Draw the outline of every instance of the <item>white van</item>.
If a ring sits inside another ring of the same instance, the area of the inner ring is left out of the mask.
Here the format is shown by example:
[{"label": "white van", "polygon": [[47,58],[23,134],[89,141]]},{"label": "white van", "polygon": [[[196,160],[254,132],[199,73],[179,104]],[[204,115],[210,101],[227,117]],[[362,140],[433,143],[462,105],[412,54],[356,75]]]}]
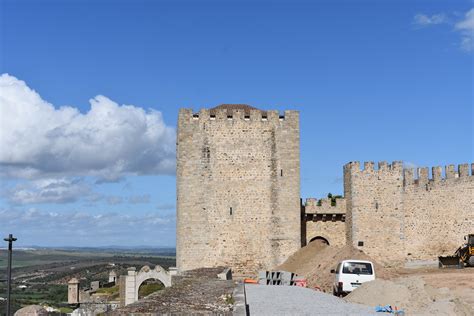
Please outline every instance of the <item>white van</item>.
[{"label": "white van", "polygon": [[351,292],[363,283],[370,281],[375,280],[375,272],[374,268],[373,263],[369,261],[355,260],[345,260],[340,262],[335,270],[331,270],[331,273],[335,273],[335,280],[333,286],[333,294],[337,296],[345,295]]}]

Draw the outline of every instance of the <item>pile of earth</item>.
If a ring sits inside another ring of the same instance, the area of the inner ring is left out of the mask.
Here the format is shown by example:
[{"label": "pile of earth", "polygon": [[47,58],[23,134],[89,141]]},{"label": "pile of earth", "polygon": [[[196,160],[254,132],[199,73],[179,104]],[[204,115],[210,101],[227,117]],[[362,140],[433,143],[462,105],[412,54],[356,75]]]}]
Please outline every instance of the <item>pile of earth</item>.
[{"label": "pile of earth", "polygon": [[275,268],[275,270],[282,270],[296,273],[306,279],[309,288],[319,288],[325,292],[332,293],[332,284],[334,280],[334,274],[329,273],[331,269],[335,269],[337,265],[340,261],[349,259],[368,260],[374,263],[375,272],[377,278],[386,279],[393,277],[393,273],[359,250],[349,246],[338,247],[330,246],[321,241],[314,241],[302,248],[291,256],[281,265]]},{"label": "pile of earth", "polygon": [[377,279],[373,281],[365,283],[344,298],[345,300],[352,303],[357,303],[372,306],[382,305],[383,306],[389,305],[393,308],[403,309],[409,315],[474,315],[474,308],[455,295],[447,288],[434,288],[426,284],[424,280],[420,277],[409,277],[407,278],[399,278],[392,281]]}]

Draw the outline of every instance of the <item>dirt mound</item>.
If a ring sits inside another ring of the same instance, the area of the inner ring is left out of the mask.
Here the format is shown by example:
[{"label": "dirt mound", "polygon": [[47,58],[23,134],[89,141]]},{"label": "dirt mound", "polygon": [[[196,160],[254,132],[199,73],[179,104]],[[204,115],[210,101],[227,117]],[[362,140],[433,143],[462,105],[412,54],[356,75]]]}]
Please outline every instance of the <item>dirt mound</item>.
[{"label": "dirt mound", "polygon": [[387,279],[393,277],[392,273],[385,269],[374,260],[362,252],[350,246],[338,247],[329,246],[319,241],[315,241],[302,248],[291,256],[281,265],[275,269],[293,272],[305,277],[308,283],[308,287],[313,288],[318,287],[327,292],[332,292],[332,285],[334,278],[334,274],[329,273],[331,269],[335,269],[337,265],[340,261],[349,259],[368,260],[374,263],[376,276],[378,278]]},{"label": "dirt mound", "polygon": [[454,271],[450,269],[443,270],[435,269],[403,269],[386,268],[362,252],[349,246],[339,247],[329,246],[320,242],[314,241],[294,254],[281,265],[274,269],[294,272],[306,278],[310,288],[320,287],[323,291],[331,293],[335,275],[330,273],[340,261],[350,259],[368,260],[374,263],[375,267],[376,280],[365,283],[346,297],[347,301],[371,306],[384,305],[396,306],[405,310],[408,315],[474,315],[472,295],[474,288],[472,280],[473,274],[468,271]]},{"label": "dirt mound", "polygon": [[467,303],[458,298],[453,296],[449,289],[446,288],[436,289],[426,284],[421,277],[410,277],[406,278],[402,278],[391,281],[378,279],[363,284],[357,289],[344,298],[347,302],[358,303],[371,306],[382,305],[382,306],[389,305],[400,309],[404,309],[407,314],[426,315],[474,315],[474,310]]},{"label": "dirt mound", "polygon": [[306,246],[302,248],[287,259],[283,264],[278,267],[278,269],[292,272],[296,273],[300,275],[305,275],[312,271],[314,267],[316,262],[315,258],[319,258],[319,254],[327,248],[329,247],[326,243],[317,240],[310,243]]}]

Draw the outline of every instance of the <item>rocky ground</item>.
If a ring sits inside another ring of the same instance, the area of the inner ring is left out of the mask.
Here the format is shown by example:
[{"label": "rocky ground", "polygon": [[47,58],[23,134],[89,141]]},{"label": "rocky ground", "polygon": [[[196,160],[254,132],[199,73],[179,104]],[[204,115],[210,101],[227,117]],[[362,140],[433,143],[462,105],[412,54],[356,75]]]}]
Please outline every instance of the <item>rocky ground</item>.
[{"label": "rocky ground", "polygon": [[[385,280],[379,279],[364,284],[344,298],[348,302],[364,304],[370,306],[383,305],[390,305],[404,310],[409,315],[474,315],[474,310],[471,305],[474,298],[474,294],[473,283],[469,284],[455,284],[448,280],[456,275],[459,276],[464,275],[472,281],[473,273],[453,273],[448,271],[443,273],[446,282],[431,284],[427,283],[424,278],[416,274],[397,278],[390,280]],[[447,287],[451,282],[451,288]],[[471,303],[465,300],[470,299]],[[458,292],[463,294],[461,297]],[[427,274],[426,277],[430,278]]]},{"label": "rocky ground", "polygon": [[180,314],[184,315],[195,314],[209,314],[232,315],[232,308],[234,303],[233,292],[236,285],[234,281],[226,281],[217,279],[217,274],[222,272],[225,268],[214,268],[210,269],[198,269],[186,272],[186,274],[173,279],[173,286],[157,292],[135,303],[113,311],[110,315],[147,315]]}]

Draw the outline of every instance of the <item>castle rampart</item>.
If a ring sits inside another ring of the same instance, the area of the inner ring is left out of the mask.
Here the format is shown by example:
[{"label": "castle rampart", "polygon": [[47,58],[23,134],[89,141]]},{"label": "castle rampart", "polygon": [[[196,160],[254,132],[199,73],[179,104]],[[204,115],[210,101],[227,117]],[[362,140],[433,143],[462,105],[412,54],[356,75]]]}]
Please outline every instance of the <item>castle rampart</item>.
[{"label": "castle rampart", "polygon": [[346,244],[345,228],[346,202],[344,198],[337,198],[333,200],[329,198],[320,199],[308,198],[303,205],[305,218],[303,225],[306,225],[305,233],[306,237],[303,244],[306,244],[316,239],[326,241],[329,245],[336,246],[342,246]]},{"label": "castle rampart", "polygon": [[403,169],[402,162],[387,163],[381,162],[375,170],[373,162],[365,162],[362,171],[358,162],[352,162],[344,165],[344,190],[347,203],[346,230],[347,242],[380,260],[391,263],[397,263],[407,260],[434,259],[438,256],[452,253],[462,242],[464,235],[470,233],[474,228],[474,178],[468,164],[459,165],[456,173],[454,165],[446,165],[444,177],[441,167],[433,167],[430,177],[428,168],[417,168],[416,175],[414,169]]},{"label": "castle rampart", "polygon": [[443,176],[441,167],[433,167],[431,179],[428,173],[428,168],[418,168],[418,179],[413,178],[414,171],[409,169],[405,170],[404,205],[405,218],[406,250],[405,248],[407,258],[412,260],[427,259],[432,259],[439,255],[450,255],[463,241],[463,236],[474,231],[474,178],[471,164],[471,171],[468,164],[460,164],[456,169],[454,165],[445,166],[445,175]]},{"label": "castle rampart", "polygon": [[299,112],[286,110],[282,116],[279,111],[263,111],[244,105],[223,105],[212,109],[203,109],[196,113],[189,109],[180,109],[178,124],[177,169],[177,264],[180,271],[201,267],[229,266],[238,274],[246,274],[278,265],[301,246],[299,134]]}]

